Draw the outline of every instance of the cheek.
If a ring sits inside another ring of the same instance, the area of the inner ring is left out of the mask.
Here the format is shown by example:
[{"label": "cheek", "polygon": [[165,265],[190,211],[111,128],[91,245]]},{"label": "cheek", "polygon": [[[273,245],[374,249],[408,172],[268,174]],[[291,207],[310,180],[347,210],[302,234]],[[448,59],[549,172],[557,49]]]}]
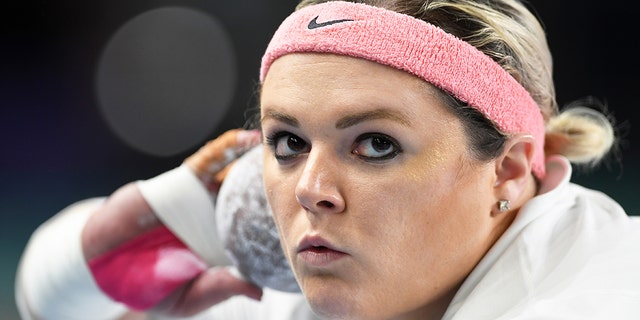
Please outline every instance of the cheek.
[{"label": "cheek", "polygon": [[[264,178],[264,184],[268,202],[273,214],[274,221],[281,239],[284,240],[288,232],[292,225],[292,219],[294,215],[296,204],[294,193],[290,183],[282,178],[284,177],[278,174],[278,170],[269,166],[269,162],[266,158],[263,176]],[[288,254],[287,250],[287,241],[281,241],[285,248],[285,254]]]},{"label": "cheek", "polygon": [[490,235],[491,229],[490,208],[489,204],[492,195],[490,185],[484,183],[487,169],[483,166],[460,170],[452,168],[445,173],[423,180],[414,191],[407,189],[406,201],[412,201],[413,223],[408,223],[406,227],[414,241],[407,244],[413,254],[420,254],[429,261],[421,261],[413,266],[417,270],[425,270],[421,263],[434,263],[428,272],[442,273],[444,281],[450,284],[457,282],[469,272],[486,249],[486,242]]},{"label": "cheek", "polygon": [[472,234],[482,230],[482,217],[485,212],[481,208],[485,206],[484,196],[487,192],[471,181],[478,179],[472,170],[461,170],[455,165],[427,165],[411,163],[390,177],[380,179],[366,186],[368,195],[362,203],[367,203],[365,212],[378,212],[376,220],[376,229],[380,235],[384,235],[389,244],[394,243],[392,250],[414,255],[418,253],[424,259],[447,259],[453,252],[466,250],[465,242],[476,237]]}]

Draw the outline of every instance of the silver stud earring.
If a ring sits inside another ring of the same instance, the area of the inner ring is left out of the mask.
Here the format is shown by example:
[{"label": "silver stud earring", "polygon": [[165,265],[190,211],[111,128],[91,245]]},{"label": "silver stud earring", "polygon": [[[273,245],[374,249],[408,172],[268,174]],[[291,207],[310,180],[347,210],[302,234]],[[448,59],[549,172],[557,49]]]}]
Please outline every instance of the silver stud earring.
[{"label": "silver stud earring", "polygon": [[510,209],[510,201],[508,200],[500,200],[498,203],[499,210],[500,212],[504,212]]}]

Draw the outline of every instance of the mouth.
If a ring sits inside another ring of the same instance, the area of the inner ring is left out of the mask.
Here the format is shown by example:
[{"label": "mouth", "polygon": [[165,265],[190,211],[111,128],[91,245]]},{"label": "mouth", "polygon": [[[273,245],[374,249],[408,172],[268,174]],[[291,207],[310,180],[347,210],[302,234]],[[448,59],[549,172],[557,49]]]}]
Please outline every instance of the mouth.
[{"label": "mouth", "polygon": [[297,254],[307,265],[315,267],[325,267],[347,256],[348,254],[335,248],[331,243],[320,237],[314,236],[307,236],[299,243]]}]

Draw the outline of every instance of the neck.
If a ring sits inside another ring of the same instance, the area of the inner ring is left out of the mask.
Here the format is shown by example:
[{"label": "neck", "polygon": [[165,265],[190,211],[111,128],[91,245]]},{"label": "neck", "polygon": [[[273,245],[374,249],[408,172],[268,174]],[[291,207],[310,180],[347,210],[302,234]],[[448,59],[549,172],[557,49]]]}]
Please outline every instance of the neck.
[{"label": "neck", "polygon": [[417,309],[412,310],[406,313],[400,315],[391,319],[396,320],[440,320],[444,315],[448,307],[460,286],[461,282],[460,284],[456,286],[443,295],[437,299],[426,305],[424,305]]}]

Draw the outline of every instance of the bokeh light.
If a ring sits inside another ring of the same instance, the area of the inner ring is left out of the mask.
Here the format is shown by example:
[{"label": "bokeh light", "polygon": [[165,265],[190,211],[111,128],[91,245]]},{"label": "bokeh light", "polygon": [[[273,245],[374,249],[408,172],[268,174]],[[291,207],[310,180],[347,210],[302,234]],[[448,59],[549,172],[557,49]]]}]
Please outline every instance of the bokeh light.
[{"label": "bokeh light", "polygon": [[145,12],[128,21],[112,36],[101,55],[97,71],[97,94],[101,111],[106,121],[117,136],[130,146],[142,152],[158,156],[172,156],[201,143],[213,131],[223,118],[233,99],[237,77],[235,55],[230,37],[221,23],[213,16],[194,9],[183,7],[164,7]]}]

